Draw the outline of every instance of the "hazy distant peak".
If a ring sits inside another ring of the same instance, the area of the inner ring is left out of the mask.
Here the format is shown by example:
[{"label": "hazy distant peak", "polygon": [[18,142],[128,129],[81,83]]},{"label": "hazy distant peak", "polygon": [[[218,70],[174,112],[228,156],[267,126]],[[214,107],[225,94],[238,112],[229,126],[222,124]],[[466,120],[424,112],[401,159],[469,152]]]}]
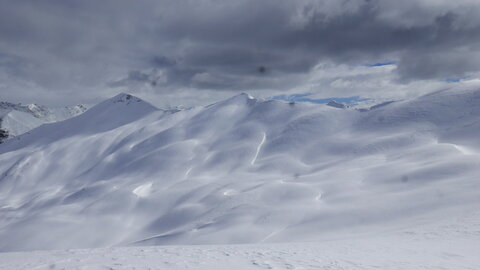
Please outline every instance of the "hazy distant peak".
[{"label": "hazy distant peak", "polygon": [[88,105],[81,104],[73,106],[55,107],[49,107],[35,103],[29,104],[22,104],[20,103],[16,104],[4,101],[0,103],[0,129],[4,130],[8,137],[13,137],[24,133],[45,123],[49,123],[62,121],[83,113],[88,109]]}]

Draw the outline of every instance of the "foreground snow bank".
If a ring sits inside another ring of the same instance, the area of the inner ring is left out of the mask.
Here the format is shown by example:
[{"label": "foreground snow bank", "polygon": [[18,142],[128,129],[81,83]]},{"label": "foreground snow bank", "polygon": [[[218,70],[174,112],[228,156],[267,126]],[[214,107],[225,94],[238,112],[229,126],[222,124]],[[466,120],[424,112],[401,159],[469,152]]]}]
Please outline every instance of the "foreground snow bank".
[{"label": "foreground snow bank", "polygon": [[0,269],[102,269],[203,269],[207,270],[220,269],[327,269],[332,270],[383,269],[480,269],[480,259],[477,253],[480,249],[480,214],[461,216],[441,224],[422,226],[393,233],[386,233],[379,235],[364,235],[353,238],[335,239],[320,242],[275,244],[169,246],[114,248],[8,253],[0,253]]}]

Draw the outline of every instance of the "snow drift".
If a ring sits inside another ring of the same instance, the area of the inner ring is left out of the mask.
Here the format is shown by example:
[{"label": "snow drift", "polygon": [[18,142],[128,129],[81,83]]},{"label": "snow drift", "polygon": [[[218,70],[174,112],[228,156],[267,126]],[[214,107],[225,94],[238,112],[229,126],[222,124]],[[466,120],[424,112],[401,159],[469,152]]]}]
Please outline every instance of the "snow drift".
[{"label": "snow drift", "polygon": [[396,102],[362,111],[315,104],[291,104],[281,101],[259,100],[244,94],[205,107],[179,111],[160,110],[142,100],[127,94],[122,94],[101,103],[78,116],[61,122],[43,125],[25,134],[9,140],[0,145],[0,251],[97,247],[119,245],[245,243],[309,241],[394,230],[445,219],[475,209],[479,204],[480,146],[480,89],[467,89],[460,91],[442,91],[411,100]]}]

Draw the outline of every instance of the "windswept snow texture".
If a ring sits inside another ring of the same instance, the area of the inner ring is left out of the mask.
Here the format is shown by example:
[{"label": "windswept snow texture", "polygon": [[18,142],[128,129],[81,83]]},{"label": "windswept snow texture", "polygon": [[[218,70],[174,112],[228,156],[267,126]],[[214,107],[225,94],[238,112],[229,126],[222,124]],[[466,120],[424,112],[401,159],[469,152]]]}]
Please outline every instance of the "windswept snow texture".
[{"label": "windswept snow texture", "polygon": [[436,223],[478,210],[480,202],[480,89],[437,92],[414,100],[400,101],[366,111],[312,104],[291,104],[280,101],[262,101],[243,94],[206,107],[179,111],[163,111],[131,95],[121,94],[94,107],[79,116],[60,122],[44,125],[0,145],[0,251],[102,247],[131,245],[267,243],[317,241],[408,230],[423,224]]},{"label": "windswept snow texture", "polygon": [[87,105],[81,105],[53,108],[49,108],[45,106],[36,104],[29,104],[25,105],[6,102],[0,102],[0,129],[7,131],[10,138],[24,133],[45,123],[49,123],[53,122],[62,121],[80,114],[87,110]]}]

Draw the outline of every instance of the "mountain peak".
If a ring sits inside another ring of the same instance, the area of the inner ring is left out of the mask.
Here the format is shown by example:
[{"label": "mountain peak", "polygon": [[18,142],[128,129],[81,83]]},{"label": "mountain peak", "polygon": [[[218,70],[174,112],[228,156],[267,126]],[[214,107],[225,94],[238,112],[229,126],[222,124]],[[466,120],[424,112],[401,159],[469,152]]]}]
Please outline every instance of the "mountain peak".
[{"label": "mountain peak", "polygon": [[123,105],[130,107],[129,112],[132,113],[141,111],[145,112],[149,112],[158,110],[158,108],[143,100],[137,97],[127,93],[122,93],[117,94],[113,97],[103,101],[91,108],[92,114],[97,114],[101,111],[106,110],[117,110],[119,106],[122,107],[120,110],[124,110]]},{"label": "mountain peak", "polygon": [[241,97],[247,99],[255,99],[254,97],[247,93],[243,92],[239,94],[238,93],[237,97]]},{"label": "mountain peak", "polygon": [[111,101],[114,103],[119,103],[121,102],[129,104],[133,102],[143,102],[143,100],[137,97],[127,93],[123,93],[123,92],[109,99]]}]

